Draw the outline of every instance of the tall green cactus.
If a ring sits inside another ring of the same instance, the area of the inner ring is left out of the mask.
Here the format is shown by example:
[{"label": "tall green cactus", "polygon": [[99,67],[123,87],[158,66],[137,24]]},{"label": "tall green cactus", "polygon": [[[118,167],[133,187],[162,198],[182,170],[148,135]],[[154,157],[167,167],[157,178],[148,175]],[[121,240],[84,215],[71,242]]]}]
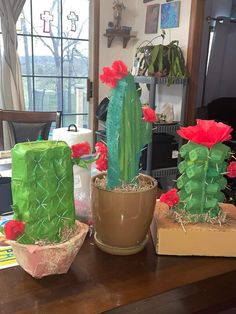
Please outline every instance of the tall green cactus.
[{"label": "tall green cactus", "polygon": [[181,147],[180,154],[184,160],[178,164],[178,168],[181,175],[177,180],[177,187],[181,190],[179,191],[180,201],[181,201],[178,207],[183,209],[191,215],[198,215],[197,219],[201,220],[201,216],[207,215],[211,218],[217,217],[220,210],[218,203],[224,201],[224,194],[220,191],[225,188],[227,182],[223,175],[226,170],[228,164],[224,161],[229,158],[230,148],[221,143],[217,143],[209,149],[205,146],[194,143],[190,141]]},{"label": "tall green cactus", "polygon": [[108,175],[107,188],[111,189],[121,185],[133,183],[139,172],[139,161],[142,148],[151,141],[152,127],[152,123],[146,123],[142,118],[142,108],[132,74],[128,74],[117,82],[116,88],[112,90],[111,98],[109,104],[106,126],[107,126],[107,138],[108,154],[109,158],[108,163]]},{"label": "tall green cactus", "polygon": [[17,241],[24,244],[32,244],[41,241],[48,243],[60,242],[64,230],[72,227],[75,222],[75,214],[73,192],[73,173],[71,157],[71,150],[65,142],[59,141],[37,141],[39,142],[18,143],[12,150],[12,189],[13,199],[14,219],[25,222],[25,232],[19,237]]}]

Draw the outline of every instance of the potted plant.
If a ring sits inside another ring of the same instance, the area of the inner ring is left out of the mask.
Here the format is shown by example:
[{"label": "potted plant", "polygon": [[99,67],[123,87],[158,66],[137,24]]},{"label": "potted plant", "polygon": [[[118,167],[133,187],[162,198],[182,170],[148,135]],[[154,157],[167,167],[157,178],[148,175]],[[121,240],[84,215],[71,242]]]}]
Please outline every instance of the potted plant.
[{"label": "potted plant", "polygon": [[[156,220],[157,224],[157,229],[154,235],[155,241],[158,237],[157,252],[161,254],[194,255],[236,256],[235,244],[236,236],[235,232],[236,218],[236,209],[233,205],[227,204],[222,204],[225,198],[223,191],[227,184],[226,175],[232,178],[236,176],[236,161],[231,161],[228,165],[231,155],[230,148],[222,143],[230,139],[231,137],[232,128],[225,124],[211,120],[197,120],[197,125],[181,128],[176,132],[189,142],[180,148],[180,154],[183,159],[178,166],[179,171],[181,175],[177,180],[177,189],[173,189],[162,195],[157,210]],[[163,207],[163,203],[167,204],[169,208]]]},{"label": "potted plant", "polygon": [[91,193],[93,221],[95,230],[95,242],[102,250],[112,254],[126,255],[136,253],[143,249],[147,241],[147,234],[153,215],[156,199],[157,182],[151,177],[139,174],[139,161],[142,148],[151,141],[152,131],[152,122],[156,121],[155,111],[145,105],[142,112],[142,106],[136,90],[133,76],[129,73],[125,64],[121,61],[115,61],[111,68],[107,67],[103,68],[103,73],[100,77],[101,80],[112,88],[108,109],[106,124],[107,143],[107,147],[100,143],[96,144],[96,149],[100,156],[96,163],[99,170],[107,170],[107,173],[102,173],[92,178],[92,186]]},{"label": "potted plant", "polygon": [[78,144],[72,148],[72,153],[68,145],[62,141],[38,141],[32,142],[16,144],[12,151],[12,184],[13,206],[14,214],[13,219],[4,225],[4,230],[6,238],[10,240],[13,251],[20,266],[27,272],[37,279],[47,275],[66,273],[83,243],[88,230],[88,226],[75,220],[75,214],[73,188],[73,164],[78,164],[84,166],[84,162],[80,158],[82,154],[87,152],[88,148],[86,142],[84,151]]}]

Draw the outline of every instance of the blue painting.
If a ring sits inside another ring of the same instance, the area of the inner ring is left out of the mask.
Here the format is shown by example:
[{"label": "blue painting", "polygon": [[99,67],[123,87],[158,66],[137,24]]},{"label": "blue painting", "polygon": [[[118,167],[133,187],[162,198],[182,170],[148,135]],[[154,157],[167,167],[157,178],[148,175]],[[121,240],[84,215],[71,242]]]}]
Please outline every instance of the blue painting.
[{"label": "blue painting", "polygon": [[176,2],[169,3],[165,3],[161,5],[161,29],[174,28],[178,27],[179,25],[179,21],[180,5],[180,1],[174,1]]}]

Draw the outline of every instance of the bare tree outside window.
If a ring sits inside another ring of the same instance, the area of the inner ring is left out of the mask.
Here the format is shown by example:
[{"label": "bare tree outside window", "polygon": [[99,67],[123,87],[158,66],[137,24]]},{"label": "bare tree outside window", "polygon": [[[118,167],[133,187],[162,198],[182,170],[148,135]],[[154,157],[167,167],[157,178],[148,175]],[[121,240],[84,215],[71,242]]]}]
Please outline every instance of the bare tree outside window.
[{"label": "bare tree outside window", "polygon": [[76,123],[83,127],[88,127],[88,106],[86,94],[86,88],[88,75],[89,31],[88,33],[89,13],[89,0],[82,0],[78,1],[70,0],[27,0],[17,24],[18,42],[18,50],[20,57],[24,86],[25,100],[28,110],[44,111],[59,110],[63,111],[63,124]]}]

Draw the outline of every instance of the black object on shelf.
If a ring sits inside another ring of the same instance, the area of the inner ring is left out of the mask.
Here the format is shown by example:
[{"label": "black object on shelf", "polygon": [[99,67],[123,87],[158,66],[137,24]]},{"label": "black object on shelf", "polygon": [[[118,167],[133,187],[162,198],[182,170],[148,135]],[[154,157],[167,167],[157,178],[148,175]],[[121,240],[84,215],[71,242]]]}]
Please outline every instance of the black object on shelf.
[{"label": "black object on shelf", "polygon": [[[176,141],[174,136],[166,133],[153,133],[152,146],[152,170],[162,168],[175,167],[177,166],[178,154],[178,144]],[[146,170],[147,160],[147,149],[143,149],[140,161],[140,166],[142,170]]]},{"label": "black object on shelf", "polygon": [[107,113],[108,108],[109,100],[106,96],[99,104],[96,111],[96,118],[101,121],[106,121]]},{"label": "black object on shelf", "polygon": [[11,182],[11,178],[9,177],[0,177],[0,215],[4,214],[5,213],[12,212],[12,207],[11,209],[12,201]]}]

